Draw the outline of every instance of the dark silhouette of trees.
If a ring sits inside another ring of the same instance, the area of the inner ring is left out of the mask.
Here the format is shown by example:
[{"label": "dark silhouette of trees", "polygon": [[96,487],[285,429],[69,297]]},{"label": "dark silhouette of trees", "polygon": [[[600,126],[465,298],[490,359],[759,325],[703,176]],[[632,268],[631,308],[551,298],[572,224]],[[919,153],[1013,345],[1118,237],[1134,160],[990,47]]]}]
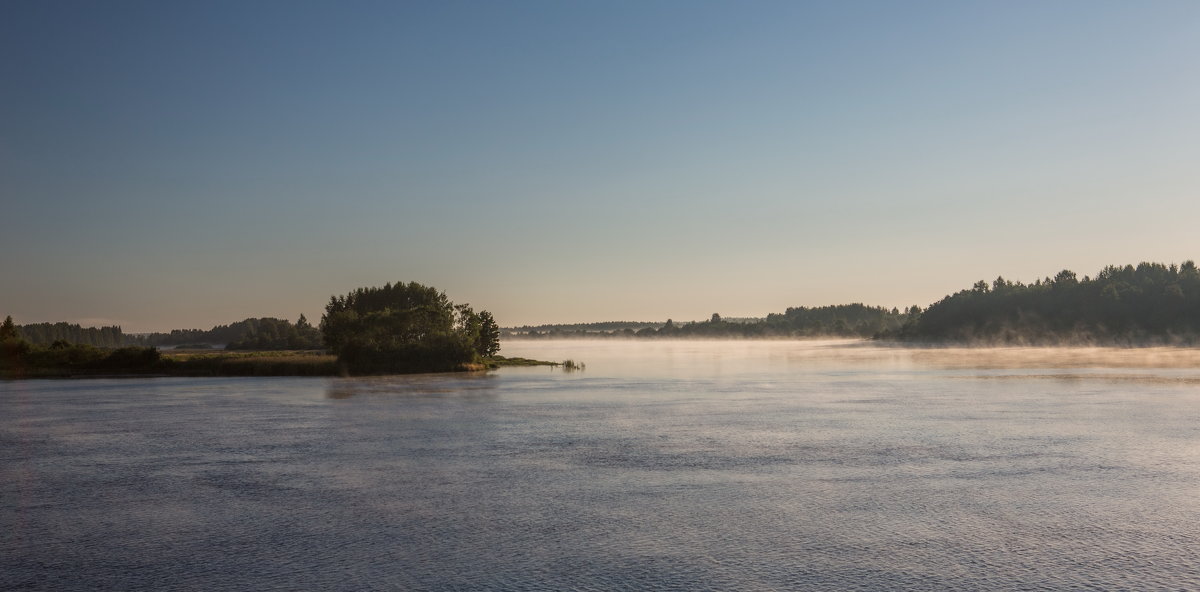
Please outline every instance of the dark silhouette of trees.
[{"label": "dark silhouette of trees", "polygon": [[499,351],[499,330],[489,312],[475,313],[469,305],[454,305],[442,291],[413,282],[358,289],[343,296],[332,296],[321,322],[325,343],[349,372],[357,374],[456,370]]},{"label": "dark silhouette of trees", "polygon": [[59,340],[77,344],[83,344],[110,349],[122,347],[136,341],[124,334],[119,326],[92,327],[86,328],[82,327],[78,324],[71,324],[64,322],[56,323],[40,323],[23,325],[17,328],[18,334],[28,341],[33,345],[47,345]]},{"label": "dark silhouette of trees", "polygon": [[270,318],[247,319],[240,323],[242,329],[240,337],[226,345],[226,349],[235,350],[287,350],[320,349],[324,347],[320,330],[310,325],[302,314],[295,325],[285,320]]},{"label": "dark silhouette of trees", "polygon": [[1,325],[0,323],[0,340],[5,340],[14,339],[19,337],[17,330],[10,314],[5,319]]},{"label": "dark silhouette of trees", "polygon": [[947,296],[930,307],[893,335],[909,340],[1046,344],[1061,343],[1142,344],[1194,343],[1200,340],[1200,275],[1193,260],[1180,265],[1143,262],[1136,266],[1107,266],[1093,278],[1080,278],[1068,269],[1028,285],[997,278],[989,288],[982,280],[971,289]]},{"label": "dark silhouette of trees", "polygon": [[499,352],[500,346],[500,330],[491,313],[485,310],[479,313],[480,321],[479,333],[476,339],[476,351],[480,356],[489,357],[495,356]]}]

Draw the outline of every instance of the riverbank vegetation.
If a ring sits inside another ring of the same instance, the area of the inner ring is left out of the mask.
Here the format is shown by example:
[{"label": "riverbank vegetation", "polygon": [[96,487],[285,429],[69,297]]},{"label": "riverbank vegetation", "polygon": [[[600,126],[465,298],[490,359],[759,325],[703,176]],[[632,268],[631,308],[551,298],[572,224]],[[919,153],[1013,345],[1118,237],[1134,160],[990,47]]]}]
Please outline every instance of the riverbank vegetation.
[{"label": "riverbank vegetation", "polygon": [[161,350],[153,347],[130,346],[112,349],[106,349],[84,344],[71,344],[61,340],[45,347],[10,337],[0,340],[0,378],[8,379],[27,378],[57,378],[87,376],[337,376],[340,370],[335,357],[322,351],[267,351],[245,352]]},{"label": "riverbank vegetation", "polygon": [[857,304],[791,308],[756,319],[726,319],[715,313],[706,321],[651,323],[621,322],[533,326],[505,329],[504,337],[523,339],[572,338],[868,338],[915,342],[990,345],[1200,345],[1200,273],[1192,260],[1179,265],[1155,263],[1106,267],[1094,276],[1080,278],[1069,269],[1027,284],[999,277],[992,282],[978,281],[970,288],[948,296],[924,309],[915,305],[902,309]]},{"label": "riverbank vegetation", "polygon": [[[332,297],[319,329],[309,324],[302,314],[296,324],[273,318],[248,319],[239,323],[215,327],[209,332],[181,330],[129,339],[116,326],[103,331],[82,329],[65,323],[32,325],[33,341],[8,317],[0,328],[0,376],[7,378],[100,375],[268,376],[275,375],[326,376],[474,370],[507,366],[558,365],[550,362],[499,356],[499,329],[490,312],[451,302],[442,291],[415,283],[396,283],[377,288],[360,288],[343,296]],[[47,336],[71,336],[115,346],[105,347],[59,339],[43,344]],[[228,339],[235,334],[241,336],[228,342],[224,351],[211,350],[209,342]],[[174,344],[177,349],[165,350],[143,343]],[[113,345],[132,342],[139,345]]]},{"label": "riverbank vegetation", "polygon": [[1143,262],[1136,266],[1107,266],[1094,276],[1080,279],[1069,269],[1026,285],[999,277],[989,284],[980,280],[970,288],[945,297],[899,329],[883,333],[882,337],[910,341],[992,344],[1058,345],[1065,344],[1128,345],[1200,345],[1200,274],[1194,262],[1189,260],[1180,265]]},{"label": "riverbank vegetation", "polygon": [[271,317],[251,318],[225,325],[218,325],[208,330],[194,329],[178,329],[167,332],[139,334],[127,334],[120,326],[86,327],[63,322],[26,324],[16,327],[17,333],[32,345],[48,345],[61,341],[104,348],[115,348],[131,346],[152,347],[177,347],[183,349],[204,348],[246,350],[290,350],[319,349],[324,347],[320,330],[309,323],[302,313],[294,324],[286,320]]},{"label": "riverbank vegetation", "polygon": [[342,296],[332,297],[320,322],[325,343],[336,356],[339,364],[350,374],[373,374],[452,371],[486,364],[486,359],[495,356],[499,349],[499,329],[489,311],[476,312],[467,304],[454,304],[444,293],[434,288],[411,282],[359,289]]}]

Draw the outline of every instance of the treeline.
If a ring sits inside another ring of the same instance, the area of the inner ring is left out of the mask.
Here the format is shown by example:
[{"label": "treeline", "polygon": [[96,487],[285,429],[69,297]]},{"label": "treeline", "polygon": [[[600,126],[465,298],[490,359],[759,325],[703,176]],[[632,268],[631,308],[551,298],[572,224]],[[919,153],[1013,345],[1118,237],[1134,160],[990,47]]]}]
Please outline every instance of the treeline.
[{"label": "treeline", "polygon": [[773,313],[762,319],[746,318],[726,319],[715,313],[706,321],[676,323],[671,319],[659,324],[640,323],[638,329],[631,326],[609,329],[604,325],[619,325],[622,323],[595,323],[579,325],[553,326],[548,330],[541,330],[537,327],[524,327],[507,330],[506,336],[531,338],[631,337],[636,338],[773,338],[796,337],[873,337],[900,330],[920,309],[914,306],[904,311],[855,303],[818,307],[790,307],[783,313]]},{"label": "treeline", "polygon": [[1189,260],[1180,265],[1143,262],[1136,266],[1107,266],[1092,279],[1086,276],[1081,280],[1069,269],[1026,285],[999,277],[990,284],[981,280],[970,288],[945,297],[898,330],[886,332],[885,337],[920,341],[1022,344],[1059,344],[1080,343],[1137,345],[1152,344],[1200,344],[1200,274],[1194,262]]},{"label": "treeline", "polygon": [[188,345],[223,346],[227,349],[244,350],[250,349],[265,350],[324,349],[321,331],[301,315],[296,323],[271,317],[251,318],[225,325],[218,325],[209,330],[191,329],[177,329],[172,331],[144,334],[125,334],[120,326],[88,327],[63,322],[53,323],[38,323],[15,326],[16,335],[34,345],[49,345],[60,342],[110,349],[133,346],[142,347],[154,347]]},{"label": "treeline", "polygon": [[301,314],[295,325],[283,319],[270,318],[248,319],[242,322],[243,327],[240,338],[227,343],[226,349],[235,350],[297,350],[320,349],[324,347],[321,331],[307,322],[305,316]]},{"label": "treeline", "polygon": [[284,319],[268,317],[247,319],[227,325],[218,325],[207,331],[198,329],[174,330],[168,333],[154,333],[131,336],[131,344],[151,346],[172,346],[202,344],[224,344],[227,349],[283,350],[288,349],[320,349],[324,347],[320,330],[308,322],[302,313],[294,324]]},{"label": "treeline", "polygon": [[117,348],[133,344],[136,340],[134,336],[124,334],[120,326],[110,326],[85,328],[78,324],[71,324],[63,322],[55,323],[38,323],[15,326],[15,334],[35,345],[49,345],[56,342],[66,342],[87,345],[102,348]]},{"label": "treeline", "polygon": [[499,328],[489,311],[476,312],[467,304],[456,304],[435,288],[411,282],[356,289],[346,295],[331,297],[321,324],[325,342],[337,356],[338,364],[353,374],[369,374],[450,371],[477,365],[482,368],[485,359],[493,357],[499,350]]},{"label": "treeline", "polygon": [[[81,343],[71,343],[61,337],[69,337],[73,334],[59,327],[58,338],[48,345],[32,343],[25,338],[9,316],[0,325],[0,377],[5,378],[23,377],[32,371],[36,374],[40,369],[53,369],[58,373],[109,373],[147,370],[159,363],[160,357],[157,349],[150,347],[133,347],[103,348]],[[35,330],[46,328],[40,325],[34,325]],[[45,324],[51,329],[55,329],[54,325]]]}]

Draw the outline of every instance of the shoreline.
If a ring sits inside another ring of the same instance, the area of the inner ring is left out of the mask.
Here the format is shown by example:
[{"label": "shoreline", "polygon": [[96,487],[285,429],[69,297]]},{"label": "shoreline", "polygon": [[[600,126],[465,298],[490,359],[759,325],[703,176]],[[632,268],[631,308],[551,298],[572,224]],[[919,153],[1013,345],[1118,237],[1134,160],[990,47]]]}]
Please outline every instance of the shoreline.
[{"label": "shoreline", "polygon": [[348,374],[333,355],[320,352],[297,350],[234,352],[195,350],[188,350],[175,355],[166,354],[153,365],[139,368],[95,368],[62,366],[7,368],[0,374],[2,380],[101,378],[215,377],[346,377],[442,373],[483,372],[504,367],[563,366],[562,362],[553,362],[516,357],[495,356],[480,363],[465,364],[455,370],[356,375]]}]

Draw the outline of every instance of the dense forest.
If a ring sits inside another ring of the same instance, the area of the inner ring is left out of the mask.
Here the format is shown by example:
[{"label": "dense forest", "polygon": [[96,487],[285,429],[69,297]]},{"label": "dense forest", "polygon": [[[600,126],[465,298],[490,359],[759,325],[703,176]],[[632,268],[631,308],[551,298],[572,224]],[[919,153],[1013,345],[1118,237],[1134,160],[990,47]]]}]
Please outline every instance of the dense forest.
[{"label": "dense forest", "polygon": [[[47,324],[50,329],[58,328],[60,338],[47,345],[35,344],[26,340],[9,315],[0,326],[0,377],[9,378],[25,375],[29,369],[68,369],[87,372],[118,372],[130,370],[144,370],[155,366],[160,360],[158,351],[151,347],[108,347],[104,348],[82,343],[73,343],[63,338],[71,336],[69,324],[66,329]],[[95,338],[95,333],[80,333]],[[35,329],[46,329],[41,325],[34,325]],[[106,332],[106,336],[112,336],[112,332]]]},{"label": "dense forest", "polygon": [[493,356],[499,351],[499,329],[489,311],[475,312],[469,305],[452,303],[442,291],[413,282],[358,289],[343,296],[332,297],[320,322],[325,342],[348,372],[355,374],[440,371],[457,370]]},{"label": "dense forest", "polygon": [[15,326],[15,333],[35,345],[49,345],[56,342],[66,342],[104,348],[116,348],[132,344],[137,340],[134,336],[124,334],[120,326],[89,327],[85,328],[78,324],[71,324],[63,322],[55,323],[40,323]]},{"label": "dense forest", "polygon": [[292,350],[323,349],[324,345],[320,329],[308,323],[304,315],[300,315],[296,323],[292,324],[286,320],[273,318],[246,319],[240,323],[243,327],[239,338],[227,343],[226,349],[235,350]]},{"label": "dense forest", "polygon": [[1200,342],[1200,274],[1194,262],[1189,260],[1180,265],[1143,262],[1136,266],[1107,266],[1093,278],[1085,277],[1081,280],[1069,269],[1026,285],[999,277],[990,284],[981,280],[970,288],[945,297],[898,330],[885,332],[884,337],[916,341],[1022,344],[1064,344],[1079,343],[1133,345],[1166,344],[1195,344]]},{"label": "dense forest", "polygon": [[227,325],[218,325],[206,331],[198,329],[177,329],[167,333],[154,333],[131,336],[131,344],[138,345],[161,346],[202,344],[223,345],[228,349],[284,350],[289,349],[322,349],[323,345],[320,330],[309,323],[302,313],[296,323],[272,317],[250,318]]},{"label": "dense forest", "polygon": [[677,323],[600,323],[511,328],[504,330],[507,338],[601,338],[606,337],[667,338],[859,337],[909,341],[993,344],[1065,344],[1082,343],[1111,345],[1200,344],[1200,273],[1192,260],[1181,265],[1154,263],[1106,267],[1092,278],[1066,270],[1026,285],[999,277],[992,282],[978,281],[969,289],[950,295],[924,309],[914,305],[902,310],[854,304],[817,307],[797,307],[759,319],[726,320],[715,314],[708,321]]},{"label": "dense forest", "polygon": [[59,341],[102,348],[116,348],[130,346],[150,347],[192,345],[224,346],[228,349],[283,350],[320,349],[324,347],[320,330],[309,323],[302,314],[296,323],[271,317],[251,318],[225,325],[218,325],[209,330],[191,329],[177,329],[167,333],[125,334],[120,326],[89,328],[63,322],[29,324],[16,326],[16,333],[32,345],[49,345]]}]

